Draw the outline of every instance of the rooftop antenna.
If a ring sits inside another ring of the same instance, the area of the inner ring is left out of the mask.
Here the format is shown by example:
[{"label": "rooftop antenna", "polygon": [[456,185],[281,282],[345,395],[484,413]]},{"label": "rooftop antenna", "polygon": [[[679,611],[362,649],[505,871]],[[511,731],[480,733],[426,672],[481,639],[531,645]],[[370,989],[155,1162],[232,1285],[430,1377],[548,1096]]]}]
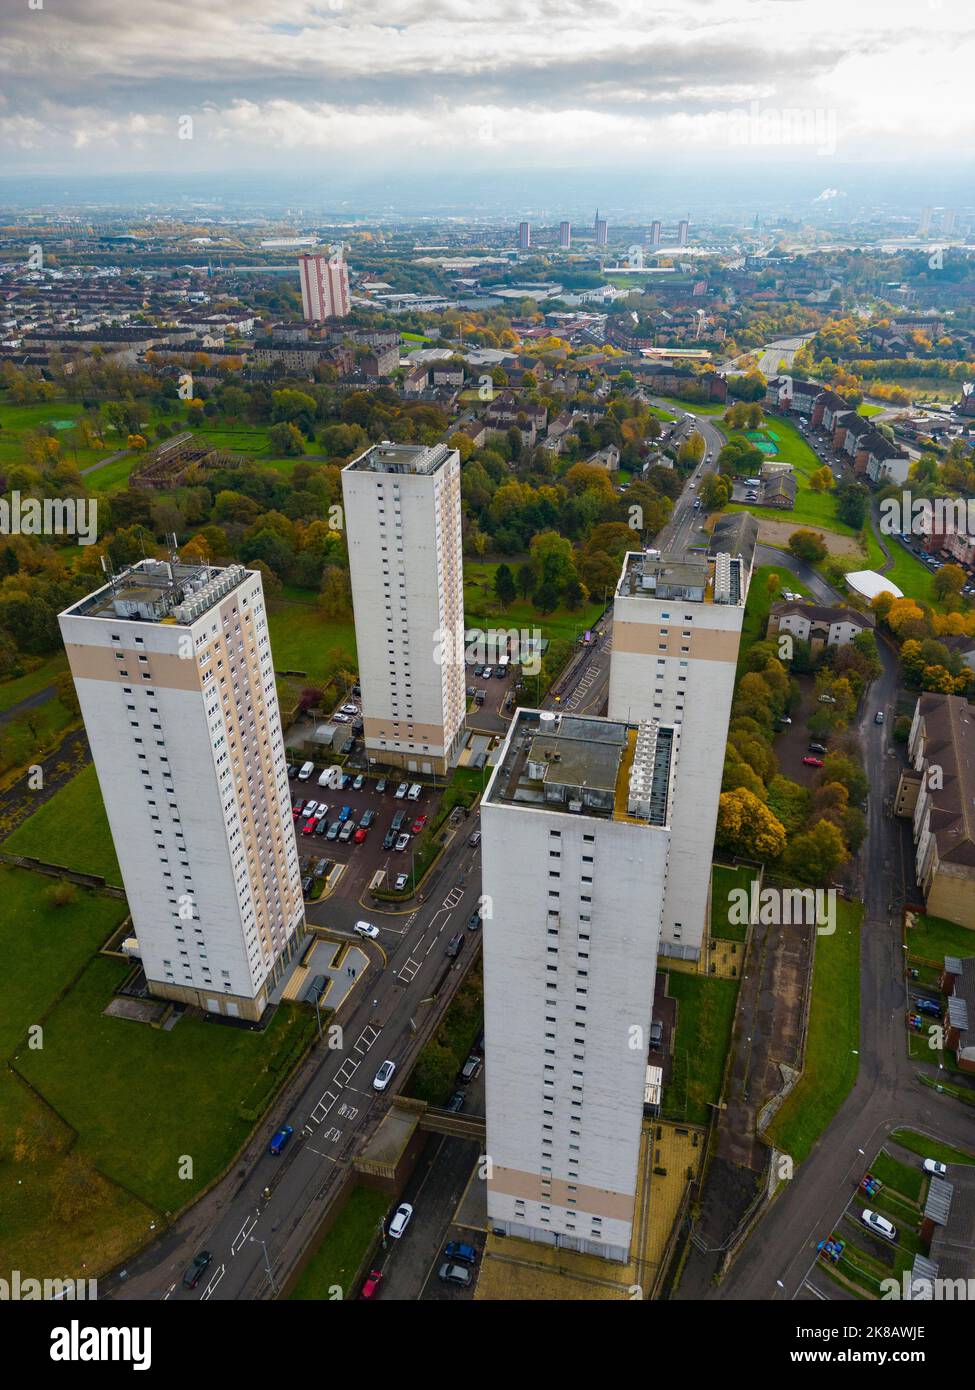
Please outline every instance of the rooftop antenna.
[{"label": "rooftop antenna", "polygon": [[178,563],[179,559],[177,539],[176,532],[171,532],[168,537],[170,544],[170,559],[173,564]]}]

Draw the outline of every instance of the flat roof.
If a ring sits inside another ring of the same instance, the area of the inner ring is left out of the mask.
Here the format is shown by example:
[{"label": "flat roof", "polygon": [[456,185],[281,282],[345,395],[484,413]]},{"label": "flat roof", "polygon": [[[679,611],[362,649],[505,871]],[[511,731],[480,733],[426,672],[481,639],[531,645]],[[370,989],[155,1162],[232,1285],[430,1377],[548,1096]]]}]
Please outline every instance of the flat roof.
[{"label": "flat roof", "polygon": [[65,610],[63,616],[189,625],[221,600],[248,576],[249,571],[239,565],[224,567],[147,559],[125,569],[110,578],[106,584]]},{"label": "flat roof", "polygon": [[731,556],[723,550],[713,555],[696,554],[689,551],[663,552],[649,550],[626,553],[617,592],[618,596],[705,603],[742,604],[745,599],[745,588],[741,556]]},{"label": "flat roof", "polygon": [[442,444],[431,446],[395,443],[390,441],[383,441],[372,446],[357,458],[348,463],[343,471],[357,471],[399,474],[430,475],[445,464],[454,452],[449,446]]},{"label": "flat roof", "polygon": [[636,723],[518,708],[484,799],[489,803],[554,810],[607,819],[664,826],[669,824],[671,778],[674,760],[674,727],[654,721]]},{"label": "flat roof", "polygon": [[890,593],[895,598],[903,598],[903,592],[893,583],[877,572],[868,570],[847,573],[845,579],[848,586],[858,593],[871,600],[881,593]]}]

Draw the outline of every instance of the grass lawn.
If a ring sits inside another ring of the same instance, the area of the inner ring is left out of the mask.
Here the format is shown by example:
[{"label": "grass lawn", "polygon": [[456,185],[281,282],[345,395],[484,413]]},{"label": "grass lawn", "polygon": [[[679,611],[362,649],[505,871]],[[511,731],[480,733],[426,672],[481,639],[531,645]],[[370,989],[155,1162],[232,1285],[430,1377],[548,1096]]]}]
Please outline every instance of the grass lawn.
[{"label": "grass lawn", "polygon": [[900,1129],[892,1132],[890,1139],[902,1147],[924,1158],[931,1158],[947,1164],[960,1164],[971,1165],[975,1164],[975,1153],[970,1153],[912,1131]]},{"label": "grass lawn", "polygon": [[785,591],[808,595],[810,590],[784,566],[764,565],[754,570],[747,597],[738,657],[738,675],[743,671],[751,646],[765,638],[772,599],[768,589],[768,576],[775,573],[779,580],[779,587],[775,596],[777,602]]},{"label": "grass lawn", "polygon": [[723,416],[728,407],[727,403],[704,403],[680,400],[679,398],[672,398],[668,396],[661,396],[656,398],[663,400],[681,412],[687,412],[695,415],[714,416]]},{"label": "grass lawn", "polygon": [[34,670],[16,678],[0,683],[0,713],[5,712],[21,701],[52,684],[58,676],[67,670],[67,663],[63,653],[46,660]]},{"label": "grass lawn", "polygon": [[739,985],[737,981],[671,971],[669,975],[668,994],[677,1000],[678,1012],[671,1084],[665,1088],[663,1110],[666,1119],[706,1125],[711,1113],[710,1106],[719,1101],[725,1062],[729,1048]]},{"label": "grass lawn", "polygon": [[339,1216],[309,1262],[290,1296],[293,1300],[328,1300],[335,1297],[334,1289],[341,1289],[341,1298],[348,1299],[357,1295],[351,1284],[362,1264],[367,1251],[378,1236],[380,1222],[390,1205],[389,1200],[383,1193],[360,1186],[355,1188]]},{"label": "grass lawn", "polygon": [[443,1105],[456,1087],[457,1074],[469,1054],[483,1023],[483,985],[480,961],[472,965],[454,996],[435,1035],[423,1048],[409,1077],[407,1089],[410,1096],[437,1106]]},{"label": "grass lawn", "polygon": [[830,491],[815,493],[808,484],[810,476],[822,468],[823,463],[801,433],[791,422],[775,416],[769,417],[762,433],[776,447],[776,453],[765,456],[770,459],[784,460],[792,465],[797,481],[797,493],[793,510],[784,512],[777,509],[757,506],[743,507],[737,504],[730,506],[727,511],[749,510],[759,519],[764,518],[792,523],[798,526],[810,526],[853,537],[857,532],[837,517],[836,496]]},{"label": "grass lawn", "polygon": [[[107,1177],[161,1212],[175,1212],[220,1173],[252,1130],[239,1111],[253,1097],[255,1084],[273,1056],[281,1056],[315,1031],[313,1015],[296,1005],[282,1005],[263,1034],[185,1015],[171,1032],[103,1015],[103,1010],[130,969],[127,963],[96,957],[46,1019],[44,1050],[21,1052],[17,1065],[30,1082],[79,1133],[78,1152]],[[184,1155],[192,1160],[192,1178],[182,1180],[179,1169]]]},{"label": "grass lawn", "polygon": [[[142,1203],[98,1175],[90,1175],[83,1206],[67,1219],[56,1195],[70,1190],[74,1177],[69,1151],[73,1134],[9,1069],[0,1070],[0,1160],[8,1179],[0,1185],[0,1266],[27,1269],[41,1277],[67,1275],[80,1271],[82,1259],[92,1261],[94,1252],[105,1251],[108,1261],[119,1256],[146,1230],[153,1214]],[[60,908],[49,907],[44,898],[54,881],[6,866],[0,868],[0,935],[6,964],[0,984],[0,1048],[7,1059],[24,1043],[27,1028],[39,1022],[55,1000],[122,920],[127,910],[123,902],[79,890],[76,902]]]},{"label": "grass lawn", "polygon": [[880,1151],[870,1166],[870,1171],[888,1188],[892,1188],[908,1197],[912,1201],[917,1202],[920,1198],[924,1175],[920,1167],[912,1168],[894,1158],[885,1151]]},{"label": "grass lawn", "polygon": [[975,932],[963,926],[932,916],[918,916],[915,920],[916,924],[906,932],[906,940],[910,955],[932,962],[941,967],[945,955],[967,956],[975,953]]},{"label": "grass lawn", "polygon": [[883,413],[885,407],[881,405],[877,405],[864,402],[857,409],[857,413],[866,418],[870,418]]},{"label": "grass lawn", "polygon": [[295,670],[305,672],[310,679],[324,679],[326,674],[325,657],[337,646],[345,653],[353,670],[357,664],[354,624],[351,618],[346,621],[326,620],[320,616],[313,600],[300,602],[284,597],[271,597],[267,603],[269,630],[275,668],[278,672]]},{"label": "grass lawn", "polygon": [[79,871],[100,875],[114,885],[121,885],[121,876],[94,766],[89,765],[56,793],[2,843],[7,852],[27,855]]},{"label": "grass lawn", "polygon": [[812,993],[803,1075],[769,1126],[768,1136],[777,1148],[791,1155],[796,1162],[803,1162],[855,1083],[858,1069],[857,1049],[859,1042],[859,931],[863,905],[840,900],[837,904],[837,931],[832,935],[817,935]]},{"label": "grass lawn", "polygon": [[122,490],[126,487],[130,476],[146,455],[133,453],[108,464],[85,477],[84,482],[88,492],[98,494]]},{"label": "grass lawn", "polygon": [[[925,601],[939,611],[944,607],[935,596],[933,586],[933,572],[893,537],[888,537],[887,543],[890,554],[890,567],[884,570],[884,577],[899,587],[905,596]],[[872,521],[868,531],[868,552],[870,565],[880,568],[885,559],[874,533],[874,525]]]},{"label": "grass lawn", "polygon": [[745,941],[748,923],[730,924],[728,918],[730,892],[736,889],[743,889],[748,893],[755,872],[742,866],[733,868],[714,864],[712,871],[711,896],[711,937],[736,941]]},{"label": "grass lawn", "polygon": [[[595,621],[603,611],[605,604],[598,601],[586,604],[575,613],[560,607],[550,614],[540,615],[530,600],[517,599],[503,612],[493,592],[494,575],[499,562],[465,562],[464,566],[464,592],[465,624],[467,628],[502,629],[516,628],[530,631],[537,628],[548,641],[561,640],[576,641]],[[514,573],[526,557],[522,556],[506,561]]]}]

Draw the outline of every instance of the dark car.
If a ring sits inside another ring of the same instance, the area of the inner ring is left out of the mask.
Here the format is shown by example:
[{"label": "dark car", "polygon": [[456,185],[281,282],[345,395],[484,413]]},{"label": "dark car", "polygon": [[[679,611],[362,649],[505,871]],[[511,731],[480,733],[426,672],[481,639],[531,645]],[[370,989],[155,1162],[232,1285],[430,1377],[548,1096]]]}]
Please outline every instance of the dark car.
[{"label": "dark car", "polygon": [[212,1257],[210,1251],[200,1251],[182,1277],[183,1286],[190,1289],[195,1289],[204,1273],[212,1261]]},{"label": "dark car", "polygon": [[386,834],[383,841],[383,846],[384,850],[392,850],[397,838],[397,832],[391,829]]},{"label": "dark car", "polygon": [[460,933],[456,933],[451,939],[446,949],[446,954],[448,958],[455,958],[459,955],[464,943],[464,936]]},{"label": "dark car", "polygon": [[480,830],[476,830],[470,837],[468,842],[471,847],[476,847],[480,844],[481,834]]},{"label": "dark car", "polygon": [[940,1018],[942,1015],[942,1008],[940,1004],[935,1001],[924,998],[918,998],[914,1004],[915,1009],[921,1013]]},{"label": "dark car", "polygon": [[372,810],[366,810],[362,815],[359,823],[361,828],[368,830],[374,823],[376,816],[376,812]]},{"label": "dark car", "polygon": [[269,1153],[274,1156],[280,1155],[280,1154],[286,1146],[293,1134],[293,1127],[289,1125],[285,1125],[278,1130],[273,1136],[269,1146]]},{"label": "dark car", "polygon": [[327,835],[329,828],[329,823],[326,814],[326,816],[319,820],[314,831],[315,835],[323,837]]},{"label": "dark car", "polygon": [[477,1262],[477,1251],[471,1244],[451,1241],[444,1247],[443,1255],[446,1260],[457,1261],[473,1267]]},{"label": "dark car", "polygon": [[303,895],[308,898],[312,890],[314,881],[312,876],[308,876],[303,879],[301,884]]},{"label": "dark car", "polygon": [[471,1053],[465,1062],[459,1074],[459,1078],[462,1083],[466,1084],[475,1079],[481,1070],[482,1062],[481,1057]]},{"label": "dark car", "polygon": [[819,754],[825,754],[827,750],[826,746],[817,742],[813,742],[809,744],[809,752]]},{"label": "dark car", "polygon": [[453,1113],[459,1112],[463,1109],[466,1099],[464,1092],[460,1091],[455,1091],[446,1105],[445,1109]]},{"label": "dark car", "polygon": [[467,1266],[445,1262],[438,1269],[438,1278],[443,1282],[468,1287],[471,1282],[471,1273]]},{"label": "dark car", "polygon": [[479,929],[482,921],[481,914],[479,911],[475,911],[469,919],[467,926],[467,931],[475,931]]}]

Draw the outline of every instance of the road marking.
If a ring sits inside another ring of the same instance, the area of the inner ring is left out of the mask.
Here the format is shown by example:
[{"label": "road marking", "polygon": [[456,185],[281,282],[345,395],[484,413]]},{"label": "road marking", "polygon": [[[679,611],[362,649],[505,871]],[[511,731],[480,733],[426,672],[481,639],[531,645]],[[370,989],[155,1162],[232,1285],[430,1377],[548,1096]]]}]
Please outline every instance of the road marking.
[{"label": "road marking", "polygon": [[450,891],[447,897],[442,904],[442,909],[451,910],[457,906],[463,897],[465,889],[455,885]]},{"label": "road marking", "polygon": [[364,1055],[368,1052],[378,1037],[381,1030],[375,1028],[371,1025],[366,1025],[362,1033],[357,1041],[354,1045],[354,1050]]},{"label": "road marking", "polygon": [[344,1103],[339,1107],[338,1114],[344,1118],[354,1120],[358,1112],[358,1108],[347,1103]]},{"label": "road marking", "polygon": [[322,1096],[314,1109],[309,1116],[309,1120],[303,1128],[303,1133],[312,1134],[312,1121],[316,1126],[323,1121],[338,1098],[337,1093],[327,1090]]},{"label": "road marking", "polygon": [[250,1220],[245,1222],[241,1229],[235,1237],[231,1247],[231,1255],[235,1256],[251,1231],[257,1223],[258,1217],[254,1215]]},{"label": "road marking", "polygon": [[326,1131],[322,1137],[325,1142],[336,1143],[341,1137],[343,1131],[333,1126]]},{"label": "road marking", "polygon": [[421,967],[422,962],[418,962],[411,956],[403,966],[398,974],[397,978],[407,983],[411,983]]},{"label": "road marking", "polygon": [[201,1297],[201,1301],[208,1300],[215,1289],[224,1276],[226,1269],[224,1264],[221,1264],[214,1277],[206,1287]]},{"label": "road marking", "polygon": [[354,1060],[350,1055],[344,1061],[335,1078],[337,1082],[344,1086],[349,1082],[360,1064],[360,1060]]}]

